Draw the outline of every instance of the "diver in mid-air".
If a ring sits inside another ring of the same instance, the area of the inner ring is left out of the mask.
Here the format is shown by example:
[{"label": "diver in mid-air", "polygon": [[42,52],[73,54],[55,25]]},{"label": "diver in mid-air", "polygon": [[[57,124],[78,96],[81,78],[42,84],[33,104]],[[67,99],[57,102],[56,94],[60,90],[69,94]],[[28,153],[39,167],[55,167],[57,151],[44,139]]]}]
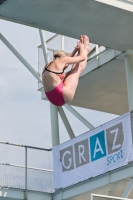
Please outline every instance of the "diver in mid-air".
[{"label": "diver in mid-air", "polygon": [[[42,75],[42,80],[44,88],[45,93],[49,101],[53,104],[57,106],[62,106],[66,103],[69,103],[73,99],[78,83],[79,77],[83,70],[85,69],[87,61],[87,56],[88,52],[90,52],[89,38],[85,35],[80,35],[80,40],[70,56],[66,53],[63,51],[59,51],[54,54],[55,59],[46,65],[43,70]],[[71,70],[65,74],[64,71],[68,66],[69,64],[73,64]],[[78,56],[73,56],[77,53],[78,51]]]}]

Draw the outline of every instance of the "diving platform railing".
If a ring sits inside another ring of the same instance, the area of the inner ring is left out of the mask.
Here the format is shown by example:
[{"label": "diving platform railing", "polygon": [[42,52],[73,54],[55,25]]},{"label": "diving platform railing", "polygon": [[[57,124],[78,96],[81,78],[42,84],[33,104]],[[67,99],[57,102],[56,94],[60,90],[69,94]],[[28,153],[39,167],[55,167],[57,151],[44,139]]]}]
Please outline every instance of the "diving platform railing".
[{"label": "diving platform railing", "polygon": [[[42,72],[42,71],[46,63],[44,57],[43,49],[43,45],[39,45],[41,46],[38,46],[38,73],[41,78]],[[100,46],[96,44],[91,44],[92,49],[91,50],[88,54],[88,61],[93,58],[93,57],[98,56],[107,49],[105,48],[107,47]],[[53,60],[54,58],[54,54],[56,51],[60,51],[58,50],[60,49],[54,48],[47,47],[47,54],[49,58],[49,60]],[[47,44],[53,40],[58,36],[59,36],[61,35],[56,34],[55,35],[46,41],[46,45]],[[65,50],[64,47],[64,36],[61,36],[61,48],[60,50]],[[38,90],[41,90],[43,87],[41,83],[42,82],[38,82]],[[70,52],[66,52],[69,54],[70,54]],[[70,71],[70,68],[69,69]]]},{"label": "diving platform railing", "polygon": [[9,143],[0,141],[0,187],[12,188],[21,189],[26,192],[30,190],[31,191],[45,192],[50,193],[54,192],[54,185],[53,166],[52,153],[51,149],[47,149],[28,146]]}]

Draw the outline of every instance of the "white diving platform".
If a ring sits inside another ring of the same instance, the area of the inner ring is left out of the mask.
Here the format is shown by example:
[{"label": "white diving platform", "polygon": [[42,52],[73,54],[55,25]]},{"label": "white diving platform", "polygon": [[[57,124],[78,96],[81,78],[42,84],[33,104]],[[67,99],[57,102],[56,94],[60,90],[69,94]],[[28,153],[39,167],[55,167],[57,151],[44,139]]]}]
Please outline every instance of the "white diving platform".
[{"label": "white diving platform", "polygon": [[127,85],[126,80],[125,61],[119,58],[122,53],[123,52],[121,52],[114,50],[109,49],[97,56],[89,60],[86,68],[80,78],[76,93],[71,105],[100,111],[114,114],[121,115],[127,112],[128,112],[128,104]]},{"label": "white diving platform", "polygon": [[23,1],[25,0],[7,0],[9,1],[0,0],[0,18],[3,19],[22,24],[49,31],[63,35],[78,39],[80,34],[85,34],[89,36],[92,43],[101,45],[117,50],[124,51],[129,50],[133,50],[133,42],[132,38],[133,32],[133,2],[125,0],[112,0],[109,6],[107,3],[109,1],[101,0],[84,0],[84,3],[82,0],[64,1],[56,0],[52,1],[40,0],[39,1],[29,0]]},{"label": "white diving platform", "polygon": [[[121,115],[129,111],[128,104],[127,85],[126,80],[126,76],[125,63],[124,59],[121,58],[123,54],[122,52],[110,49],[106,49],[106,50],[102,52],[94,57],[88,60],[87,66],[83,73],[82,73],[80,77],[78,86],[73,101],[69,104],[71,105],[100,111],[114,114]],[[46,100],[46,97],[43,90],[41,91],[42,95],[42,99]]]}]

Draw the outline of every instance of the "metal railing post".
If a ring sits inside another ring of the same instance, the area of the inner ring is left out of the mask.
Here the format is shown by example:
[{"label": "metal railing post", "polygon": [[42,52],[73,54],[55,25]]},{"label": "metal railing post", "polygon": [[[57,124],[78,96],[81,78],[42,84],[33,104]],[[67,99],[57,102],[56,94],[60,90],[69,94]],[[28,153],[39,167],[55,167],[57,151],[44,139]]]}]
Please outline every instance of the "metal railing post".
[{"label": "metal railing post", "polygon": [[25,198],[24,196],[25,200],[27,200],[27,147],[25,147]]},{"label": "metal railing post", "polygon": [[[96,55],[100,54],[99,53],[99,45],[96,45]],[[100,56],[97,56],[97,60],[99,57]]]},{"label": "metal railing post", "polygon": [[61,48],[64,52],[64,35],[62,35],[61,38]]},{"label": "metal railing post", "polygon": [[99,45],[96,45],[96,55],[99,54]]},{"label": "metal railing post", "polygon": [[55,35],[47,40],[46,43],[48,43],[54,39],[58,36],[59,36],[59,34],[55,34]]}]

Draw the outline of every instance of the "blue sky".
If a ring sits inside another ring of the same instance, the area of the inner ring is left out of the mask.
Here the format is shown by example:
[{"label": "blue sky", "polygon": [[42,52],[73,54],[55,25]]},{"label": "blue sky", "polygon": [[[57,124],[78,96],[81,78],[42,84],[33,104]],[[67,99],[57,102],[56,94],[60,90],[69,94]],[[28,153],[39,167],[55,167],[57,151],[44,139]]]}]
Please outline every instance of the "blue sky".
[{"label": "blue sky", "polygon": [[[37,81],[29,71],[23,65],[10,51],[4,44],[0,41],[0,106],[0,141],[3,141],[21,144],[46,148],[51,148],[51,134],[50,115],[49,102],[41,100],[41,95],[39,91],[37,91]],[[0,32],[19,52],[31,65],[37,72],[38,68],[38,47],[41,43],[38,29],[33,28],[15,23],[10,22],[2,20],[0,20]],[[87,120],[95,126],[98,126],[116,117],[116,115],[109,114],[75,107],[76,110],[80,112]],[[88,128],[86,127],[68,111],[65,108],[66,115],[69,116],[69,121],[72,126],[74,132],[76,136],[88,131]],[[61,143],[69,139],[68,135],[61,120],[59,118],[60,124],[60,137]],[[74,45],[76,45],[76,40],[72,40],[68,39],[65,48],[66,51],[71,51]],[[60,48],[59,42],[59,38],[49,44],[49,47],[54,48]],[[54,33],[45,32],[46,39],[50,38]]]}]

